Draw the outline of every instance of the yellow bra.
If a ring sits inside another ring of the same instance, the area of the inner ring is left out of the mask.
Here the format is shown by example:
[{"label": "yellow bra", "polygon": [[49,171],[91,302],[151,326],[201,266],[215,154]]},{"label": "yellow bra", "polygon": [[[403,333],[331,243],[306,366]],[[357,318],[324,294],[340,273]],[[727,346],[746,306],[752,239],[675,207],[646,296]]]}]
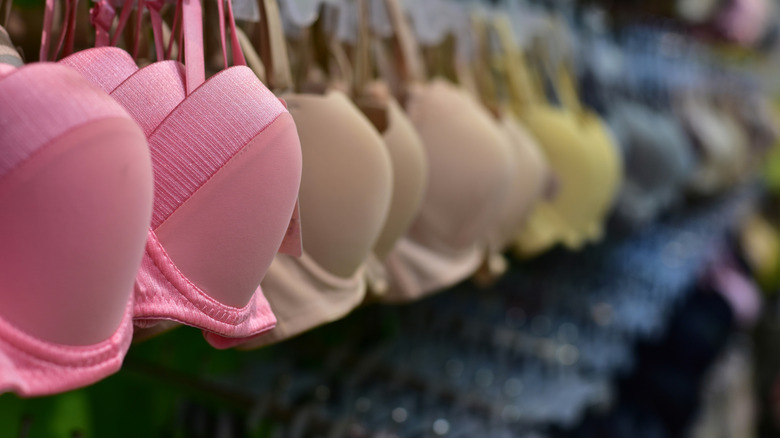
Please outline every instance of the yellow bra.
[{"label": "yellow bra", "polygon": [[551,200],[539,203],[531,215],[525,227],[516,240],[517,251],[524,256],[536,255],[560,243],[571,249],[581,248],[585,243],[598,240],[602,234],[602,224],[614,199],[622,179],[622,168],[617,149],[602,121],[595,115],[582,109],[571,82],[565,71],[561,72],[556,84],[564,105],[559,108],[547,103],[526,64],[523,55],[513,42],[509,22],[504,16],[493,22],[504,49],[503,62],[508,78],[513,111],[525,124],[540,143],[557,178],[557,193]]}]

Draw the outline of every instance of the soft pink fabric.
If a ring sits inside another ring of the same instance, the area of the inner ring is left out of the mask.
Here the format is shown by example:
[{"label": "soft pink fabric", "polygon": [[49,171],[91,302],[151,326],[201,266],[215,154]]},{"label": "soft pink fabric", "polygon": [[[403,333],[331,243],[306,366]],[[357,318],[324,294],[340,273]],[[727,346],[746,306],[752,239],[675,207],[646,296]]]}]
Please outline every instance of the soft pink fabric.
[{"label": "soft pink fabric", "polygon": [[152,175],[148,149],[142,132],[122,108],[99,89],[65,66],[42,63],[25,66],[0,78],[0,206],[0,300],[0,391],[13,390],[28,396],[59,392],[92,383],[118,370],[131,338],[132,284],[141,258],[152,205]]},{"label": "soft pink fabric", "polygon": [[62,59],[57,63],[66,65],[77,71],[90,82],[98,86],[106,92],[110,93],[129,77],[139,69],[129,54],[123,50],[115,47],[101,47],[80,51]]},{"label": "soft pink fabric", "polygon": [[107,339],[97,344],[82,346],[63,345],[40,340],[25,333],[0,318],[0,392],[13,391],[23,396],[37,396],[54,394],[71,390],[94,383],[118,371],[132,340],[132,300],[129,300],[122,320],[115,333]]},{"label": "soft pink fabric", "polygon": [[[155,174],[155,205],[151,229],[162,233],[152,238],[136,285],[136,318],[141,320],[156,319],[172,319],[229,337],[251,336],[271,328],[275,321],[259,288],[260,281],[288,231],[288,224],[294,212],[300,182],[301,154],[294,126],[282,104],[256,78],[247,67],[233,67],[216,75],[190,95],[168,116],[149,138]],[[182,276],[177,280],[171,278],[175,274]],[[200,208],[188,207],[200,203]],[[172,252],[162,251],[169,246]]]},{"label": "soft pink fabric", "polygon": [[[300,254],[300,232],[296,203],[301,168],[300,149],[294,125],[282,103],[258,81],[247,67],[234,67],[217,74],[189,96],[185,95],[185,78],[180,64],[173,61],[158,62],[139,70],[120,82],[120,77],[134,69],[128,53],[111,48],[102,48],[80,53],[63,60],[77,67],[83,74],[107,87],[116,84],[112,94],[139,123],[150,140],[155,173],[155,206],[147,255],[136,285],[136,318],[138,327],[147,327],[162,319],[169,319],[228,336],[251,336],[271,328],[275,322],[259,285],[276,251]],[[111,60],[116,66],[104,66],[100,60],[101,56]]]},{"label": "soft pink fabric", "polygon": [[[29,65],[7,75],[2,78],[4,93],[0,98],[3,104],[2,109],[14,109],[13,113],[5,110],[2,118],[4,145],[13,145],[13,148],[7,147],[0,156],[0,175],[6,174],[31,155],[40,147],[53,139],[69,127],[97,118],[114,117],[126,117],[127,113],[119,105],[95,104],[95,90],[93,86],[68,69],[54,64],[41,63]],[[95,112],[95,105],[99,105],[100,111]]]}]

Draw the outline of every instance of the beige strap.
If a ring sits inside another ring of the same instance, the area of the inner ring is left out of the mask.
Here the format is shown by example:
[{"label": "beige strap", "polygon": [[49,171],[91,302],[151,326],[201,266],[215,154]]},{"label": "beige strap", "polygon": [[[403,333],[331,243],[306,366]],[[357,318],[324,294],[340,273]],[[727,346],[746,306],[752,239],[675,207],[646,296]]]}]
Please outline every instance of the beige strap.
[{"label": "beige strap", "polygon": [[261,14],[260,24],[255,33],[256,47],[260,48],[261,59],[266,68],[266,85],[275,92],[280,93],[291,91],[293,87],[293,83],[286,43],[283,31],[280,13],[276,0],[258,0]]},{"label": "beige strap", "polygon": [[236,27],[236,34],[248,66],[262,82],[266,82],[266,69],[260,56],[255,49],[246,33],[240,27]]},{"label": "beige strap", "polygon": [[369,13],[367,0],[357,0],[358,15],[357,26],[357,36],[355,48],[354,67],[353,95],[357,98],[363,95],[366,86],[372,78],[371,53],[371,44],[372,38],[369,26]]},{"label": "beige strap", "polygon": [[395,42],[400,53],[401,71],[402,80],[408,83],[423,82],[426,76],[424,65],[420,56],[420,51],[416,40],[414,37],[407,18],[404,13],[399,0],[385,0],[385,2],[393,29]]},{"label": "beige strap", "polygon": [[514,40],[510,23],[507,17],[500,17],[493,21],[493,27],[497,34],[500,43],[504,68],[510,94],[514,100],[524,107],[541,104],[545,101],[543,92],[538,83],[534,85],[534,79],[524,55],[517,46]]}]

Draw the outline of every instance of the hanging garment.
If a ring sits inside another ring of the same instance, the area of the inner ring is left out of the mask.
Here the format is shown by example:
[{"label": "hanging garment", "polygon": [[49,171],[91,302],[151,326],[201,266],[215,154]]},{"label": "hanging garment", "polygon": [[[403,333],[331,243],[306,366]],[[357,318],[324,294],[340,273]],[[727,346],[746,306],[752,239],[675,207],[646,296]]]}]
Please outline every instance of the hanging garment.
[{"label": "hanging garment", "polygon": [[467,278],[477,271],[487,249],[489,232],[498,225],[514,170],[510,144],[485,109],[464,90],[441,78],[426,81],[416,44],[398,2],[386,1],[387,12],[394,29],[396,47],[402,55],[397,62],[402,84],[395,92],[402,99],[404,108],[423,142],[428,162],[428,181],[422,206],[406,236],[399,240],[385,262],[389,282],[388,293],[381,299],[394,302],[413,300],[449,287]]},{"label": "hanging garment", "polygon": [[[275,319],[259,285],[278,250],[294,253],[299,251],[297,220],[294,216],[301,169],[300,148],[294,122],[280,101],[260,83],[250,69],[242,65],[231,67],[204,81],[200,5],[193,1],[184,4],[185,59],[187,66],[183,81],[173,60],[159,62],[138,70],[119,84],[111,93],[146,127],[155,171],[155,206],[146,254],[136,284],[135,323],[144,329],[162,320],[170,320],[202,328],[211,343],[212,334],[241,338],[266,331],[274,325]],[[118,81],[106,81],[118,67],[133,62],[127,54],[112,48],[98,48],[85,55],[77,54],[64,60],[109,87]],[[241,60],[240,49],[234,44],[234,59]]]},{"label": "hanging garment", "polygon": [[4,68],[0,78],[0,164],[0,252],[0,391],[12,390],[24,396],[52,394],[87,385],[118,371],[132,336],[132,286],[141,261],[152,208],[152,170],[147,143],[142,131],[119,104],[66,66],[38,62],[18,69]]},{"label": "hanging garment", "polygon": [[512,146],[486,111],[464,91],[441,79],[435,79],[429,83],[411,86],[406,105],[407,112],[425,145],[429,167],[429,181],[423,205],[408,234],[398,242],[386,263],[390,279],[390,290],[386,299],[394,301],[412,300],[453,285],[474,273],[479,266],[487,249],[489,233],[498,226],[514,170]]}]

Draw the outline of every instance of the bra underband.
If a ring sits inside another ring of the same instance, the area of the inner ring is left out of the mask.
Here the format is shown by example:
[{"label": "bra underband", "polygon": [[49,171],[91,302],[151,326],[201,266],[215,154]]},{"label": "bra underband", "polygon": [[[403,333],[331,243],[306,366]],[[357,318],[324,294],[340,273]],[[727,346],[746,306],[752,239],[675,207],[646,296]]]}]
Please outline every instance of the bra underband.
[{"label": "bra underband", "polygon": [[304,253],[299,259],[281,254],[275,258],[262,283],[278,321],[276,327],[258,337],[247,340],[240,340],[222,337],[207,333],[206,337],[212,345],[218,348],[228,348],[238,345],[242,349],[256,348],[290,338],[323,324],[342,318],[362,302],[366,292],[366,283],[364,270],[362,266],[351,276],[346,278],[333,275],[316,263],[313,258]]}]

